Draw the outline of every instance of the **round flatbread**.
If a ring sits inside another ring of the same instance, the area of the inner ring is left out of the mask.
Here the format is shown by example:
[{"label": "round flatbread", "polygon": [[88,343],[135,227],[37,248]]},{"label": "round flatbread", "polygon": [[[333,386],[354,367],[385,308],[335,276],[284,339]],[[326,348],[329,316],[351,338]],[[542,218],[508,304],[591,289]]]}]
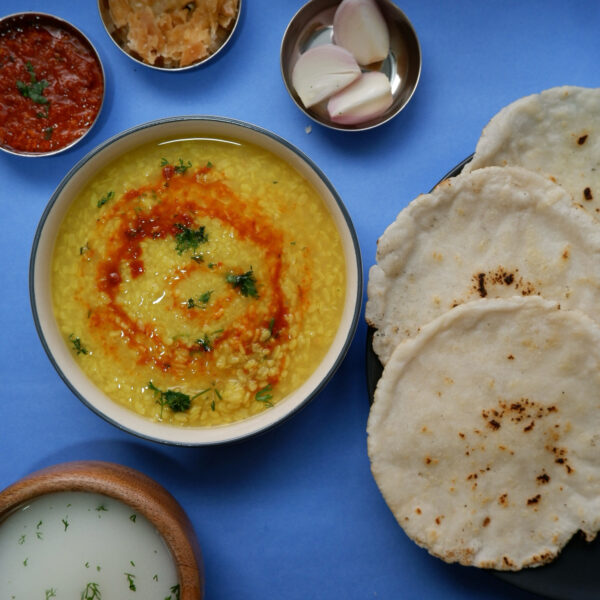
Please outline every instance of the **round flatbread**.
[{"label": "round flatbread", "polygon": [[548,179],[531,171],[516,167],[487,167],[443,181],[432,193],[420,196],[406,207],[378,240],[377,263],[370,269],[366,310],[366,319],[376,330],[372,346],[384,365],[400,341],[416,334],[421,326],[455,306],[474,299],[526,295],[539,295],[556,301],[566,308],[578,308],[600,322],[600,228],[593,216],[573,203],[567,191]]},{"label": "round flatbread", "polygon": [[399,345],[385,367],[368,420],[368,450],[374,477],[391,511],[410,538],[443,560],[486,568],[511,570],[540,565],[552,560],[578,529],[592,540],[600,525],[600,326],[581,312],[559,309],[555,303],[536,297],[471,301],[433,320],[414,338]]},{"label": "round flatbread", "polygon": [[482,167],[495,165],[500,166],[512,165],[521,166],[550,176],[572,194],[574,200],[585,206],[600,217],[600,142],[600,88],[587,88],[570,86],[554,88],[519,99],[504,108],[492,118],[485,128],[477,145],[473,160],[464,168],[468,172]]}]

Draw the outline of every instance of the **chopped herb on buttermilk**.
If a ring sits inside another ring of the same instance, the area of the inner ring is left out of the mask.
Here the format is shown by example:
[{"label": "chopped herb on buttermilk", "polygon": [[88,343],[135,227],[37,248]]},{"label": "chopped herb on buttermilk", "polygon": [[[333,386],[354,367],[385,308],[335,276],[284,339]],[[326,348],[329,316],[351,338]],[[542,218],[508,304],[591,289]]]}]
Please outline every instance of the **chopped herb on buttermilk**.
[{"label": "chopped herb on buttermilk", "polygon": [[94,582],[89,582],[86,586],[82,593],[81,592],[80,600],[101,600],[102,598],[100,589],[99,584]]},{"label": "chopped herb on buttermilk", "polygon": [[136,586],[134,581],[136,576],[130,573],[124,573],[127,579],[129,585],[129,589],[132,591],[136,591]]}]

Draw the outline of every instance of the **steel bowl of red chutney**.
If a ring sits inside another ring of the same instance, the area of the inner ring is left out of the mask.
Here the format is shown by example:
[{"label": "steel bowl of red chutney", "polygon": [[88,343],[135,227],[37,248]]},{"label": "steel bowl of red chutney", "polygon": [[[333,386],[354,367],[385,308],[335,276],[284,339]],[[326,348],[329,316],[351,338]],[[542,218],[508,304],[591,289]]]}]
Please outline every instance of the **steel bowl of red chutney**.
[{"label": "steel bowl of red chutney", "polygon": [[71,23],[52,15],[38,12],[24,12],[0,18],[0,150],[16,155],[34,157],[53,155],[67,150],[84,138],[99,117],[105,95],[105,74],[99,55],[87,37]]}]

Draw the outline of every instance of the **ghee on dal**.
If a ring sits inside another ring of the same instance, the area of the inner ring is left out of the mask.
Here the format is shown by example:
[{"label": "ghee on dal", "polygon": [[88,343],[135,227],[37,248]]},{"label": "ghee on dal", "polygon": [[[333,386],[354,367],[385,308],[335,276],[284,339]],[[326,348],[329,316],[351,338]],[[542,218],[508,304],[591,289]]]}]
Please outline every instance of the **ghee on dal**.
[{"label": "ghee on dal", "polygon": [[266,409],[300,386],[313,372],[329,348],[339,323],[345,297],[345,262],[340,236],[326,206],[310,184],[288,164],[264,149],[234,140],[197,139],[149,144],[123,156],[98,173],[74,200],[59,230],[52,263],[52,291],[55,316],[65,340],[85,374],[113,400],[153,420],[189,426],[210,426],[241,420]]}]

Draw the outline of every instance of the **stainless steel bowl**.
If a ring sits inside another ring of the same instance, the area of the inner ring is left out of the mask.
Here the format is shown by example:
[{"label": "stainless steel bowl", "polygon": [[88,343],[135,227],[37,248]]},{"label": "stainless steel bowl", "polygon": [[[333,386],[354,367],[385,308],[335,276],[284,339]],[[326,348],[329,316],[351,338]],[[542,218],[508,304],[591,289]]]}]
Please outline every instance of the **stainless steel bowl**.
[{"label": "stainless steel bowl", "polygon": [[232,39],[240,21],[240,16],[242,9],[243,0],[238,0],[238,10],[232,26],[226,35],[218,49],[204,58],[183,67],[170,67],[146,62],[135,52],[128,48],[124,32],[118,29],[115,25],[109,9],[109,0],[98,0],[98,8],[102,22],[107,33],[111,39],[120,50],[131,59],[140,65],[160,71],[177,72],[190,70],[205,64],[222,52]]},{"label": "stainless steel bowl", "polygon": [[70,22],[50,14],[38,12],[24,12],[11,14],[0,19],[0,32],[14,28],[15,30],[26,25],[33,24],[43,25],[63,30],[77,38],[93,56],[100,69],[103,88],[101,101],[97,113],[87,129],[82,134],[67,145],[52,150],[39,152],[22,151],[0,143],[0,150],[10,154],[27,157],[45,157],[65,152],[81,141],[89,132],[97,121],[102,110],[105,96],[106,80],[104,68],[98,52],[88,38]]},{"label": "stainless steel bowl", "polygon": [[287,90],[298,107],[314,121],[322,125],[336,130],[359,131],[374,128],[390,120],[404,108],[413,95],[420,77],[422,59],[420,46],[415,30],[406,15],[390,0],[377,0],[378,5],[387,23],[390,35],[390,50],[388,55],[382,62],[363,70],[377,70],[383,72],[390,81],[393,95],[393,103],[384,114],[369,121],[353,125],[343,125],[332,122],[329,118],[325,101],[306,109],[303,105],[291,82],[291,77],[294,66],[300,55],[310,48],[327,43],[333,43],[333,18],[340,0],[311,0],[298,11],[289,23],[282,40],[280,58],[282,76]]}]

